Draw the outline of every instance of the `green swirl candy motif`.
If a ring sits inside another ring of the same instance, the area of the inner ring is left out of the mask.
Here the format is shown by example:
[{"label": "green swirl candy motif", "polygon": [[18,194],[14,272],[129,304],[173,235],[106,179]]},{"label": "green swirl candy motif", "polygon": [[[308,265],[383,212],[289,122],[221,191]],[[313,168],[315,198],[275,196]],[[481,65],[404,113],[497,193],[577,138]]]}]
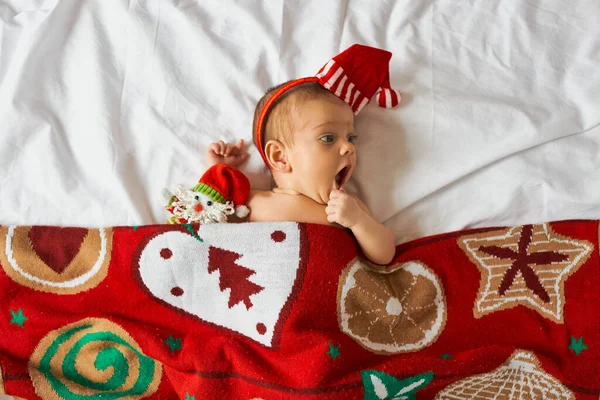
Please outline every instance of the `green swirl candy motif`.
[{"label": "green swirl candy motif", "polygon": [[135,400],[150,396],[157,391],[162,375],[162,364],[143,354],[139,346],[123,328],[105,319],[89,318],[63,327],[48,334],[41,340],[31,357],[29,371],[36,392],[43,400],[89,400],[100,398],[109,400],[118,399]]}]

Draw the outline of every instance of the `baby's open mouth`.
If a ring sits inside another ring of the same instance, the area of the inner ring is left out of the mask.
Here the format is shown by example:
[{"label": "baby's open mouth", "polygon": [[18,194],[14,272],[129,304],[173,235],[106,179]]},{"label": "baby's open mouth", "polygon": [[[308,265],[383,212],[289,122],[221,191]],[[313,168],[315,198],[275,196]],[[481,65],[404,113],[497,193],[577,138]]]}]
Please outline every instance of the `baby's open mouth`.
[{"label": "baby's open mouth", "polygon": [[347,182],[348,174],[350,170],[350,166],[345,166],[336,174],[335,179],[335,184],[337,189],[343,189],[345,185]]}]

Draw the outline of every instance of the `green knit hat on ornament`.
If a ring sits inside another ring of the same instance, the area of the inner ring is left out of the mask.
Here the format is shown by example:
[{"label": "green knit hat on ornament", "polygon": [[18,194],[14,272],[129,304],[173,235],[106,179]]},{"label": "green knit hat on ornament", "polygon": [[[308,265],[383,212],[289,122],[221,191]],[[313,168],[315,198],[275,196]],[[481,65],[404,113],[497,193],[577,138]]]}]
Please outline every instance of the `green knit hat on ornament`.
[{"label": "green knit hat on ornament", "polygon": [[216,202],[220,203],[225,204],[227,200],[226,200],[224,196],[222,195],[216,190],[207,184],[203,183],[199,183],[191,189],[193,190],[193,191],[201,193],[206,195],[212,199]]}]

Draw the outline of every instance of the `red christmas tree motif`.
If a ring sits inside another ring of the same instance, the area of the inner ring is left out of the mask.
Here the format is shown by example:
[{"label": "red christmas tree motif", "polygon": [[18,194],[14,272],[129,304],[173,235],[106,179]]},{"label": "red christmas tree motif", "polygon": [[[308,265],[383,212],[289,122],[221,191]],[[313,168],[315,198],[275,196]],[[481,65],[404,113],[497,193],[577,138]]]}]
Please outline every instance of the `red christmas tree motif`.
[{"label": "red christmas tree motif", "polygon": [[209,259],[208,272],[212,273],[216,270],[220,271],[219,284],[220,290],[223,291],[228,288],[230,289],[228,307],[231,308],[235,305],[243,301],[247,309],[250,309],[253,305],[250,299],[250,296],[261,292],[264,288],[252,282],[248,278],[256,272],[235,263],[241,256],[240,254],[219,248],[209,246]]}]

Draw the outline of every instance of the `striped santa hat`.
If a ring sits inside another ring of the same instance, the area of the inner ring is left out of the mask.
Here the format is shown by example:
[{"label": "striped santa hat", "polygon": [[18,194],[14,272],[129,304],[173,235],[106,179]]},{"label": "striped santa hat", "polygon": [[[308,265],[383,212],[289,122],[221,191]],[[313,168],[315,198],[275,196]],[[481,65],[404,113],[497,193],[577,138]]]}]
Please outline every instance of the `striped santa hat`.
[{"label": "striped santa hat", "polygon": [[389,62],[392,56],[391,52],[376,48],[355,44],[336,56],[321,68],[316,76],[320,84],[350,105],[355,115],[367,104],[374,95],[379,106],[389,108],[397,106],[401,100],[401,96],[399,92],[391,88],[389,77]]},{"label": "striped santa hat", "polygon": [[307,82],[317,82],[348,104],[356,116],[370,101],[375,95],[378,106],[389,108],[396,107],[401,101],[401,93],[391,88],[389,76],[389,62],[392,56],[391,52],[385,50],[358,44],[354,44],[333,58],[319,70],[316,76],[309,77],[293,80],[280,87],[268,100],[261,111],[258,120],[255,133],[259,151],[266,165],[269,165],[261,145],[263,132],[268,114],[274,103],[286,92],[292,88]]}]

